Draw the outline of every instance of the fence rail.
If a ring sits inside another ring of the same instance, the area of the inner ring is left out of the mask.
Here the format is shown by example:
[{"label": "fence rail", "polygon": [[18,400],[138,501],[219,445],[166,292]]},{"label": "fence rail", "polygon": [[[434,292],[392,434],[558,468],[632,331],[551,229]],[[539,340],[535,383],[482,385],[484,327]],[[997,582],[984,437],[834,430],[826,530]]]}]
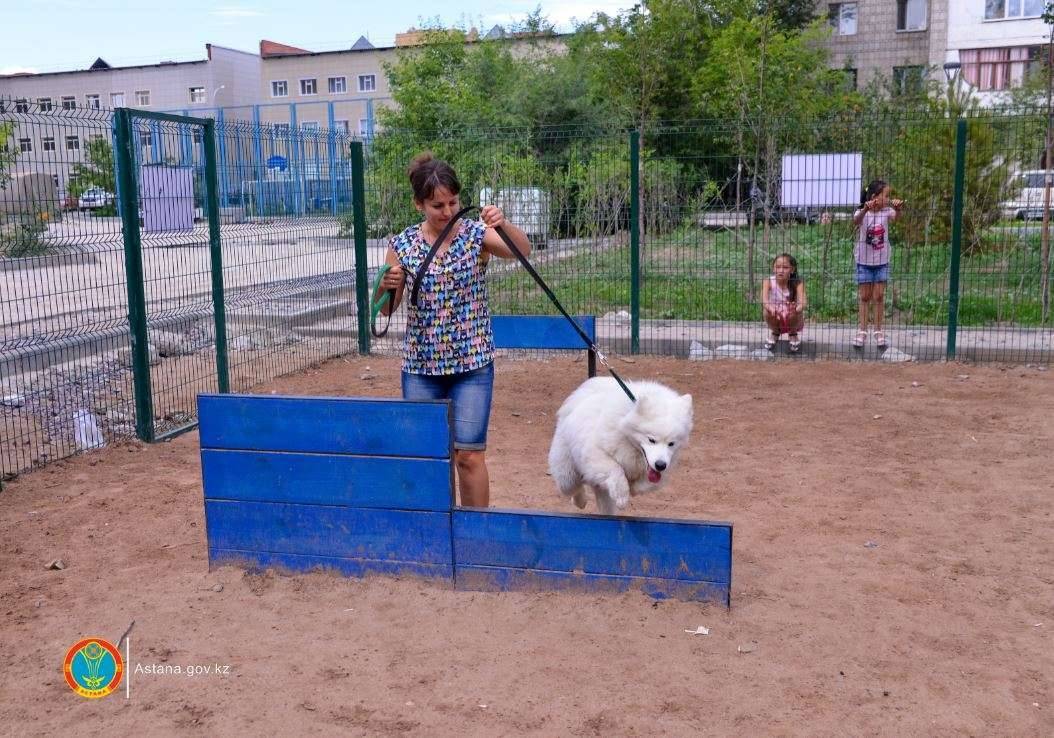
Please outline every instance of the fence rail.
[{"label": "fence rail", "polygon": [[[793,254],[808,294],[802,357],[893,361],[960,359],[1050,363],[1054,345],[1050,300],[1050,200],[1041,169],[1046,116],[1025,110],[956,118],[909,115],[883,120],[775,121],[707,121],[651,126],[644,130],[552,128],[420,133],[385,130],[365,141],[344,133],[134,111],[41,110],[31,103],[0,102],[0,468],[5,476],[121,437],[160,438],[192,426],[198,392],[239,391],[342,353],[397,353],[403,326],[398,313],[387,338],[371,341],[364,321],[368,284],[382,261],[388,237],[418,220],[405,174],[409,159],[426,148],[451,161],[460,175],[464,202],[495,201],[537,244],[532,261],[572,313],[597,315],[598,341],[609,350],[711,358],[790,359],[783,344],[771,353],[763,348],[760,294],[775,255]],[[858,313],[853,215],[862,183],[882,177],[905,202],[902,217],[891,226],[892,262],[883,318],[891,349],[852,348]],[[493,313],[553,314],[544,296],[515,263],[493,262],[488,279]]]}]

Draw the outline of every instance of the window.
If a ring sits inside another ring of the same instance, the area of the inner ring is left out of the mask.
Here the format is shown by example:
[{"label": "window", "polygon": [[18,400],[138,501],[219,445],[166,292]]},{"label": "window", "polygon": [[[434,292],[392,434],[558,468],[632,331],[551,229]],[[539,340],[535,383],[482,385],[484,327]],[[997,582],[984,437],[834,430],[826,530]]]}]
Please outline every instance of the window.
[{"label": "window", "polygon": [[135,95],[136,105],[140,107],[145,107],[150,105],[150,90],[136,90]]},{"label": "window", "polygon": [[334,130],[339,133],[346,134],[350,134],[350,128],[348,120],[334,120]]},{"label": "window", "polygon": [[29,104],[28,100],[24,99],[17,99],[15,102],[15,113],[29,113]]},{"label": "window", "polygon": [[57,188],[61,187],[60,186],[60,182],[59,178],[57,174],[52,174],[52,179],[53,185]]},{"label": "window", "polygon": [[284,97],[288,96],[288,84],[286,80],[271,81],[271,93],[272,97]]},{"label": "window", "polygon": [[205,88],[200,86],[190,87],[189,92],[190,103],[202,103],[206,102],[206,95]]},{"label": "window", "polygon": [[303,130],[316,131],[320,130],[320,125],[318,121],[305,121],[301,123],[301,127]]},{"label": "window", "polygon": [[110,94],[110,102],[112,108],[125,107],[125,96],[123,92],[115,92]]},{"label": "window", "polygon": [[924,89],[924,80],[925,70],[924,66],[910,66],[894,67],[893,72],[894,94],[899,95],[914,95],[921,94]]},{"label": "window", "polygon": [[850,35],[855,35],[857,32],[857,3],[840,3],[828,5],[828,15],[829,23],[834,30],[835,35],[841,36]]},{"label": "window", "polygon": [[65,137],[66,149],[69,151],[78,151],[80,148],[80,143],[78,135],[68,135]]},{"label": "window", "polygon": [[897,0],[897,31],[916,31],[925,30],[927,26],[927,0]]},{"label": "window", "polygon": [[18,141],[19,145],[19,149],[21,153],[30,153],[33,151],[32,142],[31,138],[19,138]]},{"label": "window", "polygon": [[76,98],[71,96],[64,96],[61,98],[62,110],[75,110],[77,106],[76,105]]},{"label": "window", "polygon": [[42,138],[42,151],[56,151],[55,138],[52,136],[46,136]]},{"label": "window", "polygon": [[141,147],[145,149],[151,147],[153,143],[152,132],[148,131],[140,131],[139,134]]},{"label": "window", "polygon": [[985,0],[985,20],[995,20],[1013,18],[1040,17],[1044,12],[1044,0]]},{"label": "window", "polygon": [[192,130],[192,140],[194,144],[201,144],[203,141],[203,132],[201,128],[195,125]]},{"label": "window", "polygon": [[40,112],[49,112],[53,110],[53,103],[51,97],[42,97],[37,100],[38,105]]},{"label": "window", "polygon": [[347,92],[346,77],[340,76],[342,77],[328,77],[328,92],[331,94],[343,94]]},{"label": "window", "polygon": [[287,123],[277,123],[273,125],[274,133],[279,136],[284,136],[288,135],[291,126]]},{"label": "window", "polygon": [[85,97],[86,106],[88,109],[99,110],[101,107],[100,96],[97,94],[86,94]]},{"label": "window", "polygon": [[359,92],[368,92],[376,90],[376,76],[371,74],[372,75],[358,75],[358,88]]},{"label": "window", "polygon": [[365,137],[369,136],[369,119],[359,119],[359,134],[361,137]]},{"label": "window", "polygon": [[980,91],[1004,90],[1021,84],[1024,79],[1041,57],[1042,46],[1021,46],[998,48],[960,50],[959,57],[962,68],[963,79]]},{"label": "window", "polygon": [[300,79],[300,94],[305,96],[317,94],[317,80],[313,78],[308,79]]}]

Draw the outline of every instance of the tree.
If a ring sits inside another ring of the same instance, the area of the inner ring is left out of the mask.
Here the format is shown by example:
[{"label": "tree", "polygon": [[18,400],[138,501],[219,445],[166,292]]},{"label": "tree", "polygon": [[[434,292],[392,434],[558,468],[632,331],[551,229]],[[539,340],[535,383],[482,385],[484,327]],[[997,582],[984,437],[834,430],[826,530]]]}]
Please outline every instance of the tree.
[{"label": "tree", "polygon": [[86,163],[79,162],[73,165],[71,172],[71,177],[68,187],[70,194],[74,197],[78,197],[86,190],[94,186],[111,193],[116,192],[115,181],[115,173],[113,149],[109,141],[102,137],[94,137],[89,139],[86,145],[85,157]]},{"label": "tree", "polygon": [[0,121],[0,189],[5,188],[11,177],[10,171],[18,155],[18,151],[13,142],[15,127],[14,122],[4,121]]}]

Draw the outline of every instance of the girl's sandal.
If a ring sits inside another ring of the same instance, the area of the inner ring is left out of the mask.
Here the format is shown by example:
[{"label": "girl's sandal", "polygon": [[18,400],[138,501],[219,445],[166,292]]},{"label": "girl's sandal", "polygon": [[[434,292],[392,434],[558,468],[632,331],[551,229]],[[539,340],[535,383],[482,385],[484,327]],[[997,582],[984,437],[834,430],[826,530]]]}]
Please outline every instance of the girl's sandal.
[{"label": "girl's sandal", "polygon": [[853,347],[857,348],[861,348],[863,347],[867,337],[867,332],[863,330],[858,330],[852,342]]},{"label": "girl's sandal", "polygon": [[873,337],[878,348],[886,348],[887,344],[886,338],[883,331],[879,330],[873,333]]},{"label": "girl's sandal", "polygon": [[788,335],[789,340],[789,344],[788,348],[791,353],[796,353],[800,350],[801,346],[801,341],[797,333],[792,333]]}]

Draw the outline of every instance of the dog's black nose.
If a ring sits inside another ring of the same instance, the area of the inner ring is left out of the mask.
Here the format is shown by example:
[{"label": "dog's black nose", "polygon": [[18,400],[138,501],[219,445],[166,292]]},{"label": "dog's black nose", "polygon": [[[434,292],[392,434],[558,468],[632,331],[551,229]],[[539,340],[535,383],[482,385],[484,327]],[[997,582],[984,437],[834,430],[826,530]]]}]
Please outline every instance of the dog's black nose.
[{"label": "dog's black nose", "polygon": [[665,470],[667,466],[666,462],[659,460],[654,465],[656,470],[661,472],[661,471]]}]

